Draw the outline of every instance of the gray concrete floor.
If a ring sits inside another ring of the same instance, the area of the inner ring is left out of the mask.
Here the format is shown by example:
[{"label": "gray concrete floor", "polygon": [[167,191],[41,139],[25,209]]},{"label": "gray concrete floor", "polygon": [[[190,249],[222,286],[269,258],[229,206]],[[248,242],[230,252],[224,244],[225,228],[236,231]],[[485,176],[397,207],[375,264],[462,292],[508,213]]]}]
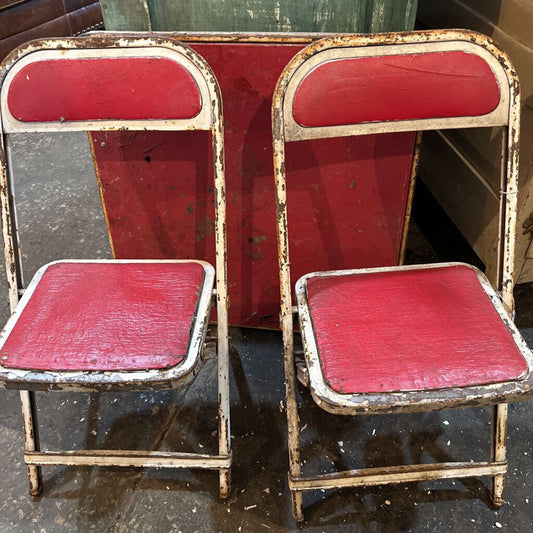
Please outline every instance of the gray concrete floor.
[{"label": "gray concrete floor", "polygon": [[[297,530],[290,513],[290,500],[286,479],[287,463],[281,342],[279,333],[233,328],[232,333],[232,440],[234,448],[233,492],[228,502],[218,501],[217,473],[186,470],[44,467],[44,492],[37,500],[29,497],[23,455],[23,436],[18,393],[0,390],[3,408],[0,412],[0,531],[57,532],[77,531],[144,532],[277,532]],[[486,478],[417,483],[394,486],[321,492],[305,495],[305,532],[480,531],[496,530],[530,532],[533,520],[533,403],[510,406],[508,446],[509,471],[505,493],[506,505],[498,512],[489,505]],[[216,451],[216,378],[214,361],[208,361],[193,384],[175,391],[145,394],[37,394],[42,446],[49,449],[81,447],[170,449]],[[14,149],[20,186],[17,190],[23,247],[28,279],[43,262],[64,257],[110,257],[88,150],[83,135],[57,136],[34,135],[14,139]],[[390,465],[413,461],[486,460],[489,455],[491,408],[392,416],[336,417],[320,410],[302,389],[301,398],[303,460],[308,471]],[[533,342],[533,287],[525,286],[517,289],[517,321],[528,342]],[[414,226],[410,239],[410,259],[447,257]],[[0,318],[8,318],[7,305],[1,305]],[[43,159],[43,153],[51,149],[54,159]],[[3,272],[0,293],[7,294]]]}]

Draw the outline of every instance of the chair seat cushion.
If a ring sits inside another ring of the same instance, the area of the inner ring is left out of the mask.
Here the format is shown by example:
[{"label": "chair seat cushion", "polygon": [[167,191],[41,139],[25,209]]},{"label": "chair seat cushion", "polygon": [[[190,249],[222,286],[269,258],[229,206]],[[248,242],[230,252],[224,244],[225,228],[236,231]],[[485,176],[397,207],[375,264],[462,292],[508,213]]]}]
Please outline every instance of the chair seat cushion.
[{"label": "chair seat cushion", "polygon": [[2,334],[5,340],[0,352],[2,366],[13,368],[57,371],[62,370],[113,371],[168,368],[179,364],[186,356],[200,295],[205,279],[204,264],[196,262],[65,262],[50,263],[36,275]]},{"label": "chair seat cushion", "polygon": [[420,269],[401,269],[341,275],[313,275],[307,279],[306,294],[323,378],[330,388],[341,394],[368,393],[434,389],[495,383],[519,379],[528,372],[528,365],[510,332],[482,285],[475,270],[465,265]]}]

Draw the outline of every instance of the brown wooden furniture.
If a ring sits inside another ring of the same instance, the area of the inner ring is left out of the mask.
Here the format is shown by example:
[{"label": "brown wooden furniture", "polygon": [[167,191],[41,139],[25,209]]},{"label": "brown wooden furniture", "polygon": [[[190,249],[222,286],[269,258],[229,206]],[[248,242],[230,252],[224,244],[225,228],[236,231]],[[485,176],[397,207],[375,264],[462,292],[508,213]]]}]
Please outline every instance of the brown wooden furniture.
[{"label": "brown wooden furniture", "polygon": [[87,31],[103,28],[103,22],[100,4],[98,0],[0,0],[0,60],[4,58],[10,51],[19,45],[30,40],[44,37],[75,36]]}]

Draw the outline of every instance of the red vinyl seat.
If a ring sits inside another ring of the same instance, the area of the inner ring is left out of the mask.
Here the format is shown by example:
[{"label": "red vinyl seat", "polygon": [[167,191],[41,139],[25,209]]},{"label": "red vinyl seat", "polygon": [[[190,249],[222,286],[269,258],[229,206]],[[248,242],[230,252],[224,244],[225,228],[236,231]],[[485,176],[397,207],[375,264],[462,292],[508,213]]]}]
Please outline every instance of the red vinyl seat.
[{"label": "red vinyl seat", "polygon": [[195,326],[200,295],[207,283],[207,291],[211,291],[213,283],[213,268],[206,263],[194,262],[93,262],[59,261],[42,267],[26,291],[18,310],[12,316],[6,328],[7,337],[0,351],[3,367],[55,371],[126,371],[148,369],[163,369],[178,366],[187,356],[191,334]]},{"label": "red vinyl seat", "polygon": [[357,273],[325,276],[309,275],[304,280],[309,310],[318,351],[318,360],[324,380],[330,388],[340,394],[369,393],[437,389],[480,385],[521,379],[528,371],[528,365],[514,339],[479,280],[484,274],[465,264],[434,268],[398,270],[388,270],[376,273]]}]

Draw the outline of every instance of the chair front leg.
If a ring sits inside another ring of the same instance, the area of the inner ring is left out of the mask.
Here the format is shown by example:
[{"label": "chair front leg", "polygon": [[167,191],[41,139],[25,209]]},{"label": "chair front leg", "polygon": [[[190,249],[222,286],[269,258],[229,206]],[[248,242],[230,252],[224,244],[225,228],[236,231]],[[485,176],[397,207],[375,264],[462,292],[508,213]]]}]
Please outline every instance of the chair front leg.
[{"label": "chair front leg", "polygon": [[[498,404],[493,407],[492,447],[492,461],[503,462],[506,460],[506,436],[507,428],[508,404]],[[503,496],[503,492],[505,484],[505,474],[494,475],[491,481],[491,500],[496,507],[501,507],[504,503]]]},{"label": "chair front leg", "polygon": [[[39,442],[37,416],[35,402],[35,391],[21,391],[20,393],[25,439],[25,452],[39,451]],[[42,483],[41,466],[28,465],[29,487],[30,495],[35,496],[39,495],[42,489]]]},{"label": "chair front leg", "polygon": [[[229,349],[228,330],[227,325],[221,324],[219,316],[218,337],[218,355],[217,359],[218,367],[218,427],[219,449],[219,455],[224,456],[229,456],[231,452],[230,417],[229,386]],[[221,468],[219,471],[219,496],[224,499],[229,497],[231,490],[231,468]]]}]

